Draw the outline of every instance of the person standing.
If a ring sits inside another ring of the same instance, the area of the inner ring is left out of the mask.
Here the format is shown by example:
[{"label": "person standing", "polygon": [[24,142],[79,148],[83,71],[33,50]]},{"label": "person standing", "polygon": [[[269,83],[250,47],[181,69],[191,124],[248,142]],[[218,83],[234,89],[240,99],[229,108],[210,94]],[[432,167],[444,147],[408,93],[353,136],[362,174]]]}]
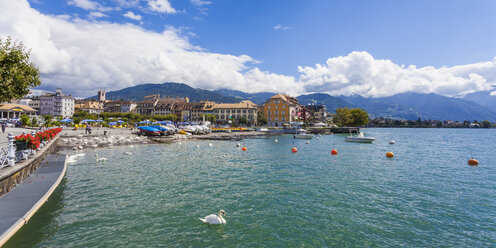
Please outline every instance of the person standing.
[{"label": "person standing", "polygon": [[6,124],[4,121],[2,124],[2,133],[5,133],[6,128]]}]

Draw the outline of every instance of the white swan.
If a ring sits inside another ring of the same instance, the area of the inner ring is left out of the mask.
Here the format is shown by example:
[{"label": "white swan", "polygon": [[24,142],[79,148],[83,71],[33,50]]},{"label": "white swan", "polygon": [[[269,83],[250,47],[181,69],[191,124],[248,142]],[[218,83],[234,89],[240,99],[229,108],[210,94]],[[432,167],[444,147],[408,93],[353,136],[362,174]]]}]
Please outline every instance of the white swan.
[{"label": "white swan", "polygon": [[395,140],[390,139],[392,140],[389,141],[390,146],[391,145],[395,144]]},{"label": "white swan", "polygon": [[126,151],[128,152],[123,152],[124,155],[132,155],[132,152]]},{"label": "white swan", "polygon": [[225,217],[225,212],[224,210],[220,210],[218,213],[218,215],[213,214],[209,215],[202,219],[202,218],[199,219],[205,223],[210,224],[226,224],[226,220],[221,216],[224,215]]},{"label": "white swan", "polygon": [[279,141],[276,139],[273,141],[277,143]]},{"label": "white swan", "polygon": [[66,161],[68,164],[72,164],[76,162],[76,157],[77,159],[78,155],[70,155],[72,156],[68,156]]},{"label": "white swan", "polygon": [[96,155],[95,153],[96,161],[99,162],[106,162],[107,160],[107,158],[99,158],[97,153]]}]

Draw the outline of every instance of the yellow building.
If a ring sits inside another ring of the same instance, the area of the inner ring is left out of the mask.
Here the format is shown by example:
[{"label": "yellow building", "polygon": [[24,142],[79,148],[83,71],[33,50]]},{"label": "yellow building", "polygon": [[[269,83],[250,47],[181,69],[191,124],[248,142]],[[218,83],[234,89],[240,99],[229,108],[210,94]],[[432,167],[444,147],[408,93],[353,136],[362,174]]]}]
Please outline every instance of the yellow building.
[{"label": "yellow building", "polygon": [[296,98],[283,94],[276,94],[267,100],[264,105],[263,110],[264,115],[267,119],[269,126],[280,127],[285,123],[293,122],[298,119],[299,109],[299,105]]}]

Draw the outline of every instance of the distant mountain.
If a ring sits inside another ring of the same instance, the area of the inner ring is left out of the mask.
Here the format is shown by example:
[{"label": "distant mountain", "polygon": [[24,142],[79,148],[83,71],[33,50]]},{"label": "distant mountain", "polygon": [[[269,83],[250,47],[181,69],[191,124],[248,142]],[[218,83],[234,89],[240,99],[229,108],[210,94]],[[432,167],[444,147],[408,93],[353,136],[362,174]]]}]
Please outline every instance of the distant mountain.
[{"label": "distant mountain", "polygon": [[423,119],[430,119],[432,116],[428,113],[399,103],[382,98],[365,98],[359,95],[355,95],[351,96],[340,96],[340,98],[352,104],[357,107],[362,108],[368,112],[371,118],[379,117],[383,117],[395,119],[400,119],[415,120],[419,117]]},{"label": "distant mountain", "polygon": [[319,93],[314,93],[316,94],[302,95],[298,96],[297,98],[299,103],[303,105],[325,105],[327,109],[328,112],[335,112],[336,109],[340,107],[342,108],[347,107],[351,108],[355,107],[355,105],[341,98],[332,96],[327,94]]},{"label": "distant mountain", "polygon": [[490,95],[491,91],[479,91],[481,92],[470,93],[472,94],[467,94],[463,99],[475,102],[482,106],[483,106],[494,112],[496,112],[496,95]]},{"label": "distant mountain", "polygon": [[[496,121],[496,113],[474,102],[458,98],[447,97],[439,95],[433,93],[429,94],[411,93],[403,93],[392,96],[383,98],[378,98],[383,100],[397,103],[428,114],[429,119],[446,120],[457,120],[461,121],[466,120],[476,120],[481,121],[483,120]],[[427,119],[427,117],[423,117],[423,119]]]},{"label": "distant mountain", "polygon": [[[190,101],[195,101],[208,100],[218,102],[230,103],[239,102],[239,99],[231,96],[228,96],[211,91],[193,88],[185,84],[168,82],[170,83],[154,84],[142,84],[115,91],[106,92],[106,99],[118,100],[121,99],[127,100],[140,101],[144,99],[144,96],[155,94],[159,94],[163,97],[167,96],[172,97],[189,97]],[[93,96],[87,99],[96,99],[98,96]]]},{"label": "distant mountain", "polygon": [[221,90],[216,90],[213,92],[223,95],[233,97],[239,99],[239,101],[244,100],[249,100],[257,104],[264,104],[268,99],[274,95],[276,94],[271,92],[250,93],[246,93],[241,91],[225,89],[219,89]]},{"label": "distant mountain", "polygon": [[[297,97],[300,103],[304,105],[313,104],[321,104],[326,105],[328,112],[334,112],[339,107],[346,107],[353,108],[357,107],[365,109],[369,113],[372,118],[381,116],[389,118],[416,120],[416,118],[438,120],[457,120],[461,121],[466,120],[476,120],[480,121],[485,120],[496,121],[496,112],[489,110],[496,108],[496,96],[490,96],[488,92],[480,92],[467,95],[465,99],[472,99],[473,101],[457,98],[447,97],[435,94],[403,93],[388,97],[376,98],[365,98],[358,95],[337,97],[319,93],[306,95],[302,95]],[[114,91],[106,92],[107,99],[121,99],[137,101],[143,100],[145,96],[155,94],[172,97],[189,97],[191,101],[195,101],[208,100],[220,103],[229,103],[238,102],[242,100],[250,100],[257,104],[262,104],[276,93],[264,92],[251,94],[238,91],[225,89],[212,91],[193,88],[185,84],[179,83],[163,83],[161,84],[143,84]],[[95,95],[87,99],[96,99]],[[484,104],[487,108],[479,104]]]}]

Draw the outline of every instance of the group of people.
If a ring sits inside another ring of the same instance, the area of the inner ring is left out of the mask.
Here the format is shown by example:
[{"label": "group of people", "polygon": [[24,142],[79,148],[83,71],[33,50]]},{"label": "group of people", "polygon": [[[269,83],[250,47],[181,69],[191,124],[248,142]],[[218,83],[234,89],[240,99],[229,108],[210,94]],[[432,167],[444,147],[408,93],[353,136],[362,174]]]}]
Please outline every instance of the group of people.
[{"label": "group of people", "polygon": [[91,124],[87,124],[86,126],[86,130],[85,134],[91,134],[92,129],[92,125]]}]

